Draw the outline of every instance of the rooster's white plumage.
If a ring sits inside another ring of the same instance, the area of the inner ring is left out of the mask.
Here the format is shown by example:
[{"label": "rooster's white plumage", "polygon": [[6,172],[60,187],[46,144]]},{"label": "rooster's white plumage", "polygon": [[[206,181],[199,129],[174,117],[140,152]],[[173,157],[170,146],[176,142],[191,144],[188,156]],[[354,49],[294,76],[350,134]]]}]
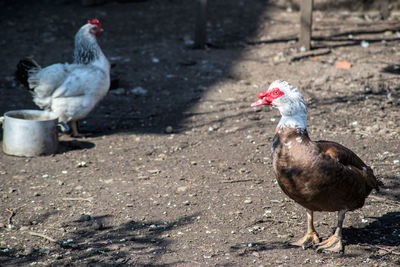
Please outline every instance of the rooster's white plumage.
[{"label": "rooster's white plumage", "polygon": [[58,117],[60,122],[71,122],[72,136],[79,136],[77,125],[78,121],[86,117],[89,113],[104,97],[108,92],[110,85],[110,64],[97,42],[97,38],[102,30],[100,22],[95,18],[81,27],[75,36],[74,61],[72,64],[66,63],[59,63],[43,68],[32,59],[28,58],[23,59],[17,64],[16,78],[32,91],[34,103],[42,109],[54,112]]}]

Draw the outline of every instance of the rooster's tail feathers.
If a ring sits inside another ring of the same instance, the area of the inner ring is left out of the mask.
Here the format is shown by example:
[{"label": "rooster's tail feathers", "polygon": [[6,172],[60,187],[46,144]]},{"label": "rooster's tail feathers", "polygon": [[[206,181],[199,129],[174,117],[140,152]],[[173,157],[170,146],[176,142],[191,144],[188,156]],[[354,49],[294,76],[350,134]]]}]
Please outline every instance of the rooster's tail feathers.
[{"label": "rooster's tail feathers", "polygon": [[29,85],[28,79],[30,74],[31,73],[41,69],[40,65],[34,60],[30,58],[22,58],[17,65],[17,69],[15,74],[16,80],[22,83],[27,89],[31,89]]}]

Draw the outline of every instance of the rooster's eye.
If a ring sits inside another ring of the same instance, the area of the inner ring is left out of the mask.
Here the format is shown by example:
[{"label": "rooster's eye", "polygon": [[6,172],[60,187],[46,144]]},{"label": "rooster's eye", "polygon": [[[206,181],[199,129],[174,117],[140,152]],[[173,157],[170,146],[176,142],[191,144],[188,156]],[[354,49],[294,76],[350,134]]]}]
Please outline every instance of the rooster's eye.
[{"label": "rooster's eye", "polygon": [[278,91],[276,91],[273,93],[277,95],[278,93]]}]

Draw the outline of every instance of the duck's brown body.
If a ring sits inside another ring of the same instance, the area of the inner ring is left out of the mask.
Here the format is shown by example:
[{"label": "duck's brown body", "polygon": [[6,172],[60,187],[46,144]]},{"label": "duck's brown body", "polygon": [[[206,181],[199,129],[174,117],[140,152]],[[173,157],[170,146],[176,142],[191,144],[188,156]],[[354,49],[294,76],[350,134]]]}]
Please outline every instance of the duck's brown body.
[{"label": "duck's brown body", "polygon": [[[336,252],[342,252],[344,248],[342,241],[342,227],[346,212],[363,207],[366,198],[374,188],[378,190],[381,183],[376,179],[371,168],[366,165],[358,156],[349,149],[335,142],[323,141],[311,141],[306,130],[307,108],[304,98],[298,89],[291,86],[288,82],[277,80],[271,84],[266,92],[259,92],[258,99],[252,106],[270,105],[279,109],[281,116],[272,144],[273,166],[276,177],[281,188],[287,195],[305,208],[307,213],[307,233],[297,241],[290,244],[304,247],[317,246],[317,250],[324,250]],[[338,223],[335,233],[326,240],[321,242],[313,224],[313,211],[338,211]]]},{"label": "duck's brown body", "polygon": [[337,211],[344,210],[349,211],[362,207],[366,198],[373,188],[378,189],[378,183],[371,169],[354,153],[349,149],[335,142],[323,141],[311,141],[306,130],[290,128],[282,128],[278,127],[273,142],[273,167],[279,184],[282,190],[291,198],[304,207],[312,211]]}]

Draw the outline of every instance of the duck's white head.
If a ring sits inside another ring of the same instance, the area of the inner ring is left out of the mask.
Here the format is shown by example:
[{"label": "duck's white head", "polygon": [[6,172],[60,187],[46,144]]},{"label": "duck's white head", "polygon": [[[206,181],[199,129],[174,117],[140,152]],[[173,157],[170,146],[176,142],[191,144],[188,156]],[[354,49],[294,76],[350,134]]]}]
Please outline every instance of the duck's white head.
[{"label": "duck's white head", "polygon": [[259,100],[255,102],[250,106],[255,107],[265,105],[269,105],[278,109],[282,116],[278,126],[283,127],[299,128],[304,129],[306,128],[307,112],[306,104],[303,96],[298,89],[292,86],[286,81],[277,80],[273,81],[266,92],[260,92],[258,95]]}]

